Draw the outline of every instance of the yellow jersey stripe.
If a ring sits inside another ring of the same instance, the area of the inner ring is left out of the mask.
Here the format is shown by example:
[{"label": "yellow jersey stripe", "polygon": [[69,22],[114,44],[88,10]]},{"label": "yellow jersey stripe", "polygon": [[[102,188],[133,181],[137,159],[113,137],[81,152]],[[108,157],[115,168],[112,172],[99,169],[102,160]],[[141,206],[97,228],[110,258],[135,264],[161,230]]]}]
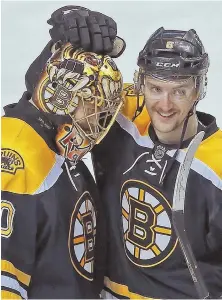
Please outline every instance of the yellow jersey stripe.
[{"label": "yellow jersey stripe", "polygon": [[200,146],[198,148],[196,154],[195,152],[195,157],[201,161],[208,166],[208,168],[214,171],[221,180],[222,178],[222,131],[218,129],[214,134],[210,136],[206,139],[202,141]]},{"label": "yellow jersey stripe", "polygon": [[16,268],[15,267],[12,263],[6,260],[1,260],[1,270],[11,274],[17,277],[18,281],[19,281],[27,286],[29,286],[30,280],[31,280],[31,276],[23,272]]},{"label": "yellow jersey stripe", "polygon": [[22,297],[12,292],[2,290],[1,293],[1,299],[22,299]]},{"label": "yellow jersey stripe", "polygon": [[131,299],[155,299],[153,298],[145,297],[141,295],[134,293],[130,291],[129,290],[128,286],[117,283],[112,281],[107,277],[105,277],[104,282],[105,286],[116,294],[127,297]]}]

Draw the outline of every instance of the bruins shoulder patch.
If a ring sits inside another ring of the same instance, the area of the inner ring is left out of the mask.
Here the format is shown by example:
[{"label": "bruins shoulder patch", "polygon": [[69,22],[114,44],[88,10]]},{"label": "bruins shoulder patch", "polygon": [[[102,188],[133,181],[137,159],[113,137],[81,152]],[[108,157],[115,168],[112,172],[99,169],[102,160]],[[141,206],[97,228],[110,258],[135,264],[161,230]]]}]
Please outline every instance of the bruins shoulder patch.
[{"label": "bruins shoulder patch", "polygon": [[4,172],[9,173],[15,175],[18,169],[24,169],[24,163],[23,159],[20,155],[19,153],[14,150],[7,148],[2,148],[1,151],[1,172]]}]

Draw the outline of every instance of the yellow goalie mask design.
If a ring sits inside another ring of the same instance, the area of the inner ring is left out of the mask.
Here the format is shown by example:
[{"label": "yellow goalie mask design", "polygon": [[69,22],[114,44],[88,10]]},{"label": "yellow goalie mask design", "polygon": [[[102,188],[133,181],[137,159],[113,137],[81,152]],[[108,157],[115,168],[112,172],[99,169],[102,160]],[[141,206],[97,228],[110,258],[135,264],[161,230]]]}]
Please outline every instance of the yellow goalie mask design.
[{"label": "yellow goalie mask design", "polygon": [[104,138],[114,121],[122,105],[122,91],[123,89],[122,76],[115,63],[109,56],[98,55],[91,52],[85,52],[81,49],[75,50],[69,42],[55,52],[48,61],[32,97],[36,106],[43,111],[55,115],[59,120],[58,132],[56,141],[60,154],[66,157],[75,163],[79,160],[97,144]]}]

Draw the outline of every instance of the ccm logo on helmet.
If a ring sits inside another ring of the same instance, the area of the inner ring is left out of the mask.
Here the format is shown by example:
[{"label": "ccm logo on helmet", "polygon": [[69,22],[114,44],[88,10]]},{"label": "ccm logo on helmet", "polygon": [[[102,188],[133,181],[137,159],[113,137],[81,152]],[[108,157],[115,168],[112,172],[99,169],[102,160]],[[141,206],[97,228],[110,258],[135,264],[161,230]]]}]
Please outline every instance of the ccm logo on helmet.
[{"label": "ccm logo on helmet", "polygon": [[157,62],[156,65],[158,67],[168,67],[173,68],[174,67],[178,68],[180,65],[180,63],[173,63],[167,62],[165,63],[161,62]]}]

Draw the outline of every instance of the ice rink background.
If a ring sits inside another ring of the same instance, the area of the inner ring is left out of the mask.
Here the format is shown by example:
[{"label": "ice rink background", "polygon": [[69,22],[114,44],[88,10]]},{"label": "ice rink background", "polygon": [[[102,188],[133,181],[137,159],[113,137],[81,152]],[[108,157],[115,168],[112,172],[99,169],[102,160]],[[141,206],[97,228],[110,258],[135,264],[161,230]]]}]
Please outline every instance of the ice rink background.
[{"label": "ice rink background", "polygon": [[[207,52],[209,53],[211,63],[208,75],[208,87],[207,96],[198,106],[199,110],[213,114],[217,119],[218,125],[222,128],[222,40],[221,36],[222,28],[222,2],[214,1],[111,1],[1,1],[1,60],[2,64],[1,93],[1,107],[7,104],[18,101],[25,89],[24,79],[25,73],[31,63],[38,55],[49,40],[49,35],[48,31],[50,27],[46,22],[52,12],[60,7],[67,5],[81,5],[93,10],[99,11],[112,17],[118,23],[118,35],[124,38],[127,44],[126,50],[122,56],[115,60],[123,74],[124,82],[132,82],[133,74],[136,67],[137,56],[140,51],[151,34],[158,28],[163,26],[167,29],[176,29],[187,30],[193,28],[196,30],[204,44]],[[91,170],[90,159],[86,159],[87,163]]]}]

